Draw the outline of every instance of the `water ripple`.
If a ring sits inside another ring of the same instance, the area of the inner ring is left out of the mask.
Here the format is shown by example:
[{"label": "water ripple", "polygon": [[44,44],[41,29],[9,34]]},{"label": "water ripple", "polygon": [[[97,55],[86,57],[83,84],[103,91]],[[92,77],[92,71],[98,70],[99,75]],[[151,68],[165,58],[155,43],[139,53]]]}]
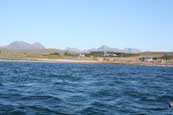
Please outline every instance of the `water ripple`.
[{"label": "water ripple", "polygon": [[130,65],[97,64],[72,64],[44,63],[14,62],[0,62],[0,115],[169,115],[173,114],[173,109],[168,108],[169,101],[173,101],[173,67],[153,67]]}]

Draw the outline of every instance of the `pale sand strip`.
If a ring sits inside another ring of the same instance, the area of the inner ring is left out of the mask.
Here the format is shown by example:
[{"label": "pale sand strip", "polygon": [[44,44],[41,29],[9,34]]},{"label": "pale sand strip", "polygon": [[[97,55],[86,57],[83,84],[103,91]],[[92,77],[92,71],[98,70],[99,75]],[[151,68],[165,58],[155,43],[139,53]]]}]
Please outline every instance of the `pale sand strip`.
[{"label": "pale sand strip", "polygon": [[100,64],[98,63],[103,64],[120,64],[135,65],[139,65],[154,66],[169,66],[173,67],[173,65],[169,64],[164,64],[148,63],[138,62],[132,61],[134,62],[120,61],[106,61],[92,60],[76,59],[47,59],[39,58],[35,58],[33,59],[29,58],[27,59],[0,59],[0,61],[10,61],[14,62],[12,61],[17,62],[38,62],[53,63],[74,63],[89,64]]}]

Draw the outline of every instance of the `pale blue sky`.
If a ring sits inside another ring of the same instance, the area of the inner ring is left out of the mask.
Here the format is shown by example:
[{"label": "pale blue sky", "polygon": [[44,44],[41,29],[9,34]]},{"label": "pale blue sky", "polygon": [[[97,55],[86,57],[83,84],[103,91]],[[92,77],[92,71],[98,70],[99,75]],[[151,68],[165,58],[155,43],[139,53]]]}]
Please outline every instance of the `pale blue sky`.
[{"label": "pale blue sky", "polygon": [[0,45],[5,45],[13,41],[24,41],[32,43],[33,42],[39,42],[47,47],[58,48],[74,47],[83,49],[95,47],[98,47],[102,45],[107,45],[111,47],[122,48],[138,48],[144,50],[153,50],[157,51],[162,50],[169,51],[173,51],[173,0],[0,0]]}]

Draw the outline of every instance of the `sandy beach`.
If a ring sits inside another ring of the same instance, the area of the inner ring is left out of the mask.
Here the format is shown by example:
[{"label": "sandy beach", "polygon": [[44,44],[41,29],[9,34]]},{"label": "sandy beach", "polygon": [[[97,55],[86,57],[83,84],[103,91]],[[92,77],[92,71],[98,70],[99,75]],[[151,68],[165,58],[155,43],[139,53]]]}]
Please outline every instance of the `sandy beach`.
[{"label": "sandy beach", "polygon": [[85,60],[81,59],[83,60],[71,59],[48,59],[36,58],[34,59],[0,59],[0,61],[11,61],[26,62],[50,62],[57,63],[55,62],[60,63],[109,63],[104,61],[90,60]]},{"label": "sandy beach", "polygon": [[173,65],[172,64],[168,64],[154,63],[147,63],[136,61],[137,62],[133,61],[129,62],[125,61],[105,61],[93,60],[89,59],[91,60],[87,59],[89,60],[85,59],[46,59],[40,58],[37,58],[33,59],[0,59],[0,61],[5,61],[20,62],[37,62],[52,63],[73,63],[88,64],[121,64],[134,65],[138,65],[153,66],[166,66],[173,67]]}]

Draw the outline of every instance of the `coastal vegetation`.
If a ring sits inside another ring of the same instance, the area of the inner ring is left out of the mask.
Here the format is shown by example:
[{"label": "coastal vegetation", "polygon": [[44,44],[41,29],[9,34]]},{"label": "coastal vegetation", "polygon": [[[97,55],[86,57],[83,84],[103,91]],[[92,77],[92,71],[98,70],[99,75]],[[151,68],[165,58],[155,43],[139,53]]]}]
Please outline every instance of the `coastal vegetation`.
[{"label": "coastal vegetation", "polygon": [[99,52],[94,52],[86,53],[85,56],[89,57],[93,56],[94,57],[130,57],[133,56],[131,57],[136,56],[140,55],[138,54],[124,53],[120,52],[109,52],[97,51]]},{"label": "coastal vegetation", "polygon": [[152,64],[173,65],[173,52],[141,52],[140,50],[129,48],[123,49],[111,48],[105,45],[98,48],[89,49],[84,51],[74,48],[68,48],[64,50],[54,49],[46,49],[42,44],[38,43],[34,43],[32,44],[20,41],[17,41],[3,47],[0,47],[0,59],[11,60],[48,60],[46,61],[55,60],[64,60],[72,62],[84,62],[105,63],[113,63],[134,64]]},{"label": "coastal vegetation", "polygon": [[64,55],[66,57],[74,57],[74,58],[79,56],[79,54],[67,52],[65,52]]},{"label": "coastal vegetation", "polygon": [[173,59],[173,56],[171,55],[169,55],[166,54],[160,58],[164,60],[169,60]]},{"label": "coastal vegetation", "polygon": [[86,60],[102,62],[107,63],[124,63],[129,64],[127,63],[142,64],[160,64],[173,65],[173,52],[151,52],[133,53],[129,53],[111,52],[94,52],[80,53],[68,52],[64,50],[52,49],[39,49],[21,50],[9,49],[1,48],[0,51],[0,59],[15,60],[23,60],[28,59],[26,60],[43,59],[63,59],[82,60]]}]

